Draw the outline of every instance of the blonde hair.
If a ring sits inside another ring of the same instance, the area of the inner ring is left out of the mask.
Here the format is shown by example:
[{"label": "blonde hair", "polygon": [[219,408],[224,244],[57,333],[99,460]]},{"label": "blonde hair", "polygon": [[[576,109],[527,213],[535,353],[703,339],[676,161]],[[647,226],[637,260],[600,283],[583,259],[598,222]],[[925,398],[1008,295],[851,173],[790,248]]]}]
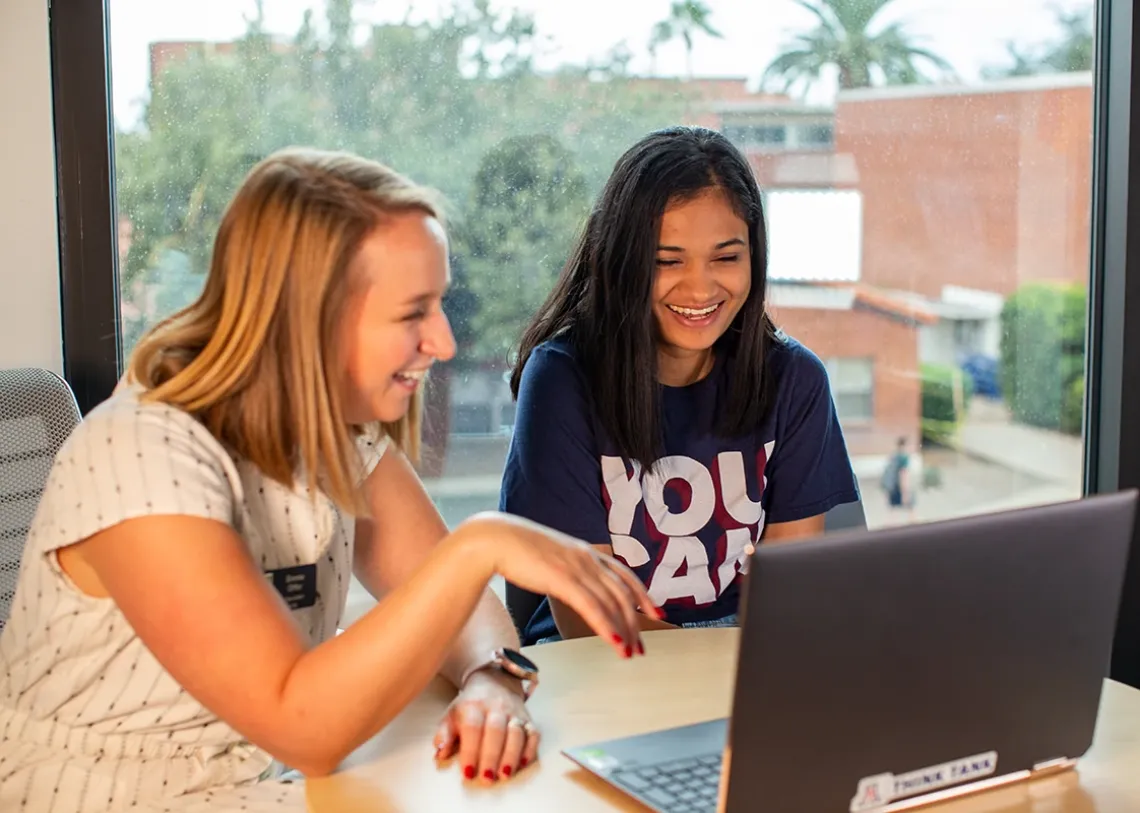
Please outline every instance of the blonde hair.
[{"label": "blonde hair", "polygon": [[203,293],[195,302],[157,325],[139,342],[130,360],[128,377],[144,387],[143,400],[167,403],[193,414],[222,444],[272,478],[292,488],[301,468],[310,488],[324,492],[339,505],[358,514],[366,512],[360,493],[361,458],[356,442],[360,434],[387,435],[412,459],[418,458],[421,405],[417,392],[406,416],[394,424],[348,425],[334,372],[344,368],[336,333],[350,292],[349,267],[364,240],[386,214],[418,210],[442,220],[438,197],[384,165],[349,154],[293,148],[272,154],[252,169],[222,216]]}]

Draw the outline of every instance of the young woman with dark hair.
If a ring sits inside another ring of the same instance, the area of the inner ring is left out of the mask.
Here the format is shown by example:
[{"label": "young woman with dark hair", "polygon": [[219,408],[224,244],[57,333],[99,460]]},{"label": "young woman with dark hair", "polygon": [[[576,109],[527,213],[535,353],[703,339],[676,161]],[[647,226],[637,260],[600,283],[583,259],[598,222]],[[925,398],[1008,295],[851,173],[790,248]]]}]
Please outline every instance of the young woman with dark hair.
[{"label": "young woman with dark hair", "polygon": [[[649,134],[620,157],[553,292],[525,332],[510,384],[519,406],[502,488],[501,508],[594,543],[635,569],[666,618],[641,617],[642,629],[736,624],[740,572],[754,544],[820,534],[828,509],[859,497],[822,363],[812,352],[776,328],[766,311],[767,239],[761,193],[747,160],[721,134],[702,128],[676,127]],[[523,639],[530,642],[592,634],[574,612],[557,600],[544,600],[528,624]]]}]

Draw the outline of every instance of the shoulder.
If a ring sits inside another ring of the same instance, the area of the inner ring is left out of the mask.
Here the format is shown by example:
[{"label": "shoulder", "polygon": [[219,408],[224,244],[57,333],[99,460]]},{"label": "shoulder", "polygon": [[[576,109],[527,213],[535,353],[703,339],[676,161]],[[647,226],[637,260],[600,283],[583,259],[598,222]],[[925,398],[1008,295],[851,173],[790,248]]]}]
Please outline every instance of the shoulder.
[{"label": "shoulder", "polygon": [[139,390],[120,387],[111,398],[96,407],[84,418],[58,452],[41,500],[35,528],[39,533],[52,529],[44,538],[48,549],[74,543],[123,521],[147,515],[191,515],[231,522],[234,502],[241,498],[241,477],[234,459],[203,425],[186,411],[141,399]]},{"label": "shoulder", "polygon": [[580,370],[579,353],[569,338],[555,338],[539,344],[532,352],[524,368],[524,374],[527,370],[534,369],[548,374],[555,373],[571,373],[578,374]]},{"label": "shoulder", "polygon": [[534,442],[539,440],[543,444],[572,439],[576,442],[593,435],[593,403],[589,396],[589,387],[575,349],[569,341],[558,339],[546,342],[535,348],[525,363],[519,383],[515,421],[515,435],[528,447],[535,448]]},{"label": "shoulder", "polygon": [[540,393],[545,397],[563,397],[571,394],[584,392],[584,378],[577,351],[568,339],[558,338],[542,343],[534,349],[524,365],[520,382],[520,400],[524,391],[531,395]]},{"label": "shoulder", "polygon": [[808,394],[828,389],[828,376],[825,364],[816,354],[800,342],[783,331],[779,331],[768,352],[766,361],[776,380],[778,389],[783,392]]},{"label": "shoulder", "polygon": [[121,384],[113,395],[93,409],[82,421],[65,444],[62,451],[76,452],[85,447],[87,455],[103,459],[133,456],[137,459],[183,453],[192,453],[211,463],[232,462],[226,450],[204,425],[184,410],[166,404],[145,399],[141,389]]}]

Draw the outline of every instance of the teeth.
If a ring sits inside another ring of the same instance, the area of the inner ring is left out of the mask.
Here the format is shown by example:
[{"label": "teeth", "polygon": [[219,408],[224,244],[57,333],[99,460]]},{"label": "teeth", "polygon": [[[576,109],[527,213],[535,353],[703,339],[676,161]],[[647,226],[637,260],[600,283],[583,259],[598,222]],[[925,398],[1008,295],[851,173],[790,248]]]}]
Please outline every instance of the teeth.
[{"label": "teeth", "polygon": [[405,379],[419,381],[423,379],[426,374],[426,370],[418,370],[416,371],[405,371],[397,373],[397,376]]},{"label": "teeth", "polygon": [[719,303],[700,309],[694,309],[670,305],[666,306],[675,312],[688,317],[699,317],[709,315],[719,307]]}]

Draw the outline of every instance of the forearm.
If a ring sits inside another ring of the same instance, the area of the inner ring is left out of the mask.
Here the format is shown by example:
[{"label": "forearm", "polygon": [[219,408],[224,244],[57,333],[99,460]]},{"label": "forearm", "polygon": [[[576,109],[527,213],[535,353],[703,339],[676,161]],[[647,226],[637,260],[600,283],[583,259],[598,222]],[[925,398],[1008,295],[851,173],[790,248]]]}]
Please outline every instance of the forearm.
[{"label": "forearm", "polygon": [[[459,634],[454,646],[445,659],[439,673],[457,687],[463,676],[472,666],[485,661],[493,650],[501,647],[518,648],[519,640],[512,621],[502,602],[490,587],[485,587],[472,615]],[[435,545],[429,545],[414,551],[402,550],[399,556],[383,556],[382,544],[373,538],[358,550],[355,574],[358,580],[378,601],[384,598],[392,588],[405,580],[420,567]],[[441,520],[438,531],[440,539],[445,538],[448,532]]]},{"label": "forearm", "polygon": [[474,608],[482,601],[492,571],[482,556],[475,555],[476,539],[461,530],[436,546],[409,580],[389,592],[379,603],[342,634],[304,654],[289,673],[281,690],[282,719],[294,721],[293,736],[305,741],[303,755],[299,755],[294,766],[309,774],[322,774],[333,770],[345,756],[381,729],[420,693],[438,672]]},{"label": "forearm", "polygon": [[493,590],[486,588],[474,613],[462,630],[455,644],[444,661],[440,673],[458,688],[463,677],[470,669],[486,662],[493,650],[504,647],[516,649],[519,645],[518,635],[505,607]]}]

